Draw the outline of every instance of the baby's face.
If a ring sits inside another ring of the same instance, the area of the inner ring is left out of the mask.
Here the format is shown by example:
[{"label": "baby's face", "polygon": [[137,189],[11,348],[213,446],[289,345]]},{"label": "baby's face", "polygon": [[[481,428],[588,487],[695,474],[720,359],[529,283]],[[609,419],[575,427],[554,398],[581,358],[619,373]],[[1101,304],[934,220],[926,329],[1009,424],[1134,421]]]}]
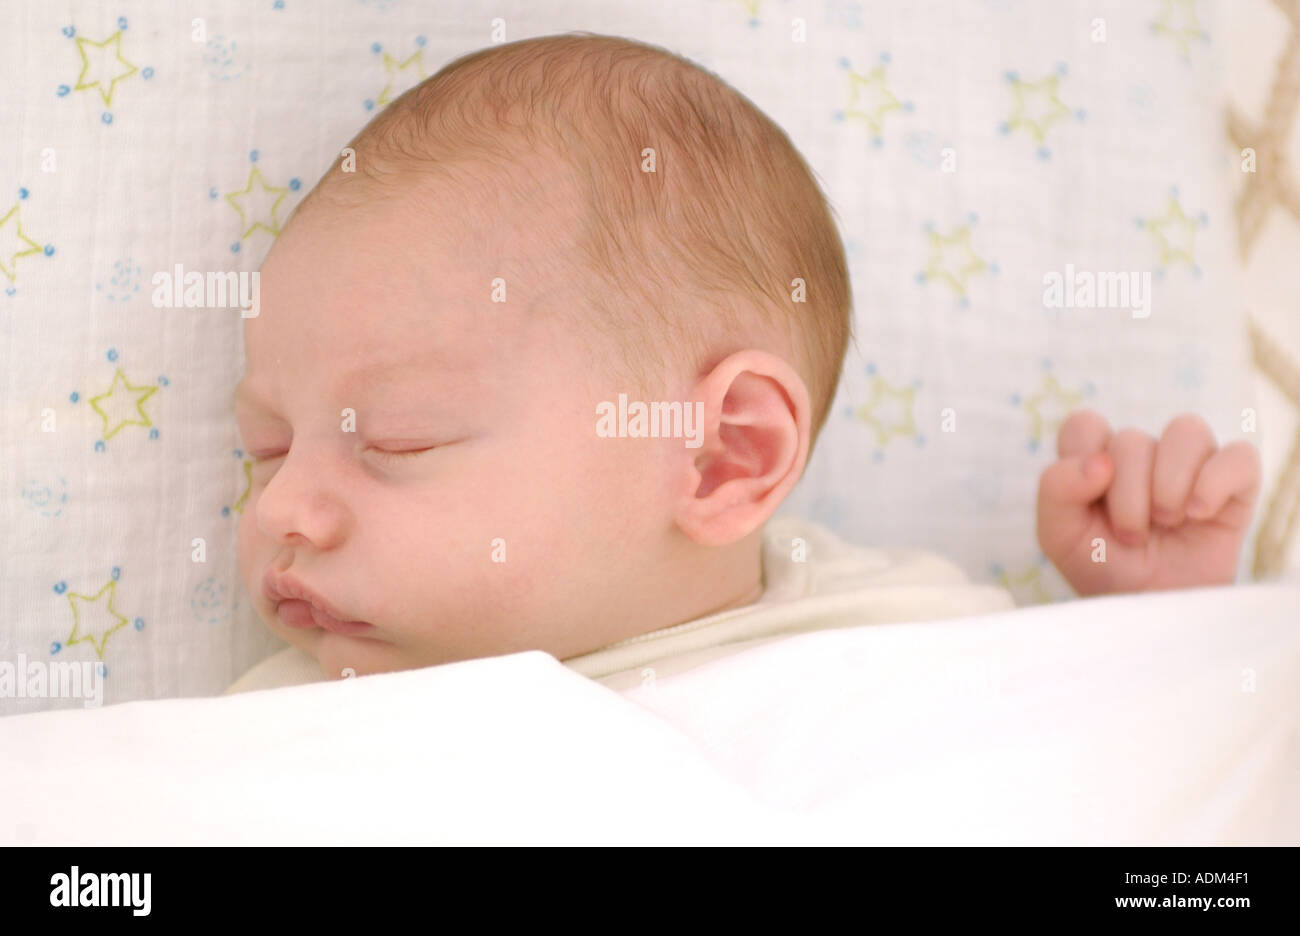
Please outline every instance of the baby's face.
[{"label": "baby's face", "polygon": [[[564,301],[563,283],[538,281],[526,268],[542,268],[552,241],[536,242],[529,232],[548,230],[519,207],[508,213],[509,224],[465,223],[463,205],[425,195],[404,201],[386,200],[353,214],[315,206],[284,231],[262,269],[261,315],[245,322],[246,368],[235,407],[243,445],[256,461],[237,536],[242,579],[261,617],[277,635],[317,658],[328,676],[389,671],[536,648],[562,659],[608,643],[600,621],[615,614],[635,555],[663,532],[672,498],[654,464],[656,451],[633,440],[600,438],[595,431],[597,401],[615,399],[620,388],[597,376],[589,354],[532,303]],[[495,277],[506,279],[507,302],[492,302]]]}]

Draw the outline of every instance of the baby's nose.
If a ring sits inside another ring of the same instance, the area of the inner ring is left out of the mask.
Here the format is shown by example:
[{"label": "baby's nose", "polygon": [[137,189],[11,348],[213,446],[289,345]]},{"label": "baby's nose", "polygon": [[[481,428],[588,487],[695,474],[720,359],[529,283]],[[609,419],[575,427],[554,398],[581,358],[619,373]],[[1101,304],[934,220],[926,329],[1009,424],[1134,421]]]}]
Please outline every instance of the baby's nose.
[{"label": "baby's nose", "polygon": [[334,481],[334,474],[318,459],[291,451],[261,493],[257,503],[256,516],[259,529],[264,535],[278,542],[289,544],[308,543],[318,549],[329,549],[338,546],[346,534],[348,510],[341,491]]}]

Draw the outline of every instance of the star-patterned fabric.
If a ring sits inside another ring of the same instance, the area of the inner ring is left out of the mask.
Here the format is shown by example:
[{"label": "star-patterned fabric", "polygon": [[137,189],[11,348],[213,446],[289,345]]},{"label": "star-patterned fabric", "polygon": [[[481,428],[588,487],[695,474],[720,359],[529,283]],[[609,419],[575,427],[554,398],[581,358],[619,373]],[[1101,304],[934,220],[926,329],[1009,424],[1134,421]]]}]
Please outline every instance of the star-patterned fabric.
[{"label": "star-patterned fabric", "polygon": [[[452,59],[492,44],[499,16],[505,41],[578,29],[623,35],[674,49],[729,81],[784,128],[824,184],[845,242],[855,297],[855,343],[808,473],[785,507],[866,545],[929,548],[1028,604],[1070,597],[1034,542],[1034,492],[1063,416],[1079,405],[1153,432],[1181,410],[1201,412],[1224,441],[1244,436],[1242,411],[1254,407],[1227,173],[1237,158],[1223,143],[1224,26],[1207,0],[969,0],[818,0],[678,0],[657,4],[582,0],[424,3],[368,0],[246,0],[228,9],[197,1],[97,0],[73,5],[9,0],[0,39],[0,334],[4,335],[0,396],[0,526],[6,539],[0,605],[0,658],[87,661],[103,668],[106,701],[216,693],[280,646],[254,617],[237,575],[233,536],[251,484],[232,416],[232,392],[243,366],[240,310],[157,303],[155,276],[178,270],[218,273],[256,270],[296,205],[366,120]],[[1139,319],[1123,308],[1056,308],[1044,300],[1045,276],[1067,272],[1151,274],[1150,317]],[[0,698],[0,714],[78,703]],[[783,284],[809,271],[770,271]]]}]

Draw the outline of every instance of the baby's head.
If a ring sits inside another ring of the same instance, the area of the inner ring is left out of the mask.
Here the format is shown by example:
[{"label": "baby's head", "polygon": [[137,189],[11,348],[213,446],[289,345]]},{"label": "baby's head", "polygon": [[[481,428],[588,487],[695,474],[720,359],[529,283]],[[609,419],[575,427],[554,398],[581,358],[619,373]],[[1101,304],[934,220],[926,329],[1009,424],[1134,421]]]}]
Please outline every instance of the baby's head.
[{"label": "baby's head", "polygon": [[245,323],[246,371],[236,400],[242,441],[255,463],[238,533],[241,575],[260,614],[276,634],[317,658],[326,674],[383,672],[536,648],[565,659],[635,635],[754,601],[761,593],[761,527],[797,482],[834,395],[849,333],[850,294],[842,246],[819,186],[782,131],[718,78],[661,49],[615,38],[568,34],[499,46],[464,57],[393,102],[367,125],[292,216],[262,267],[261,314]]}]

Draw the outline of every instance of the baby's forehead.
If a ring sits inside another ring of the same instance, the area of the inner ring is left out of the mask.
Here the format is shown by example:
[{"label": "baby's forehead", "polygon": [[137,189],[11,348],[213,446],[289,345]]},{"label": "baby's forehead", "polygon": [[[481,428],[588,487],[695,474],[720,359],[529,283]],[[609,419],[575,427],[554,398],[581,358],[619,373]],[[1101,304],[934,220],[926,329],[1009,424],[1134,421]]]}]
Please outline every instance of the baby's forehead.
[{"label": "baby's forehead", "polygon": [[392,169],[382,184],[360,177],[322,183],[320,196],[311,207],[311,220],[341,246],[354,246],[374,263],[385,253],[419,262],[443,275],[448,265],[481,276],[538,279],[556,271],[556,258],[575,251],[589,219],[587,200],[572,172],[555,156],[536,153],[503,166],[492,160],[467,154],[429,167]]},{"label": "baby's forehead", "polygon": [[554,269],[555,250],[542,233],[509,218],[469,219],[463,212],[443,221],[409,201],[348,210],[323,202],[288,225],[262,267],[262,313],[245,322],[245,347],[250,375],[273,369],[352,366],[368,368],[372,378],[421,367],[442,373],[462,373],[542,343],[537,308],[555,297],[561,284]]}]

